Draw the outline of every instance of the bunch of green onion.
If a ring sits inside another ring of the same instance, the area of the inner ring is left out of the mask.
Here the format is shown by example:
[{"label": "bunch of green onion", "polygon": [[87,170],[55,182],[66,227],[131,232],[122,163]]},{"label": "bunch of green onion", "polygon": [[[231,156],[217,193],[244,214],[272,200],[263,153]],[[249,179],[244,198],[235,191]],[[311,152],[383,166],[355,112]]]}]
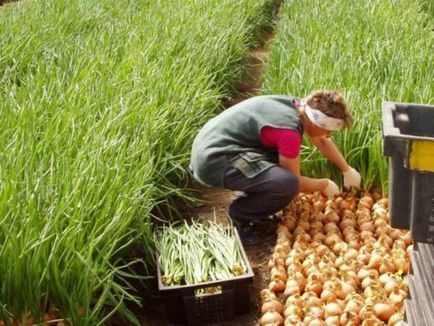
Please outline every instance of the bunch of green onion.
[{"label": "bunch of green onion", "polygon": [[157,246],[159,253],[159,260],[162,276],[161,278],[164,285],[186,285],[197,284],[205,282],[228,279],[247,273],[247,268],[242,256],[240,247],[234,233],[234,229],[209,221],[205,223],[192,222],[190,225],[186,221],[175,223],[169,226],[164,227],[155,234]]}]

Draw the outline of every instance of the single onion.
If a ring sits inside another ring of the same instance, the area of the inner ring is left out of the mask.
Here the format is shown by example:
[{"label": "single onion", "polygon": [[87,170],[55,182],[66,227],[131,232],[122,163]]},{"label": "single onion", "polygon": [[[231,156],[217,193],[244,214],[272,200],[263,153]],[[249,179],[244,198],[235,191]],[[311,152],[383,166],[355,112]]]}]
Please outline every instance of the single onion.
[{"label": "single onion", "polygon": [[275,280],[271,281],[268,288],[277,293],[283,292],[285,289],[285,282],[284,282],[281,280]]},{"label": "single onion", "polygon": [[319,318],[315,318],[315,319],[310,320],[308,324],[310,326],[322,326],[326,325],[325,321]]},{"label": "single onion", "polygon": [[260,320],[260,324],[261,326],[270,325],[282,325],[284,321],[283,317],[278,313],[274,311],[268,311],[262,316]]},{"label": "single onion", "polygon": [[361,242],[357,239],[351,239],[353,240],[349,240],[348,243],[349,246],[354,249],[359,250],[361,246]]},{"label": "single onion", "polygon": [[340,217],[339,216],[336,212],[336,211],[329,210],[328,212],[326,209],[324,216],[324,217],[322,221],[323,223],[327,223],[331,222],[338,223],[340,221]]},{"label": "single onion", "polygon": [[300,290],[299,286],[290,286],[292,287],[286,286],[285,290],[284,288],[283,296],[286,297],[290,297],[296,295],[300,295]]},{"label": "single onion", "polygon": [[375,284],[377,282],[376,279],[374,279],[370,277],[367,277],[362,280],[361,285],[362,289],[366,289],[367,288],[373,284]]},{"label": "single onion", "polygon": [[286,317],[292,315],[296,315],[300,318],[302,318],[303,314],[302,308],[301,308],[297,305],[286,305],[284,309],[283,315]]},{"label": "single onion", "polygon": [[342,230],[344,230],[348,228],[354,230],[355,230],[355,228],[357,223],[355,219],[351,218],[343,218],[339,225]]},{"label": "single onion", "polygon": [[359,252],[358,258],[357,256],[358,261],[360,261],[365,265],[367,265],[369,263],[370,255],[369,253],[361,253]]},{"label": "single onion", "polygon": [[338,268],[342,265],[348,261],[343,257],[342,256],[338,256],[335,261],[335,267]]},{"label": "single onion", "polygon": [[269,299],[273,299],[277,297],[276,296],[274,292],[269,289],[262,289],[260,293],[260,297],[262,301],[265,301]]},{"label": "single onion", "polygon": [[387,258],[385,259],[384,259],[378,269],[380,273],[380,274],[389,273],[394,273],[396,270],[395,266],[391,260],[388,260]]},{"label": "single onion", "polygon": [[271,279],[277,281],[282,280],[280,281],[286,282],[287,280],[287,275],[286,270],[281,268],[282,269],[275,269],[275,270],[271,272]]},{"label": "single onion", "polygon": [[305,308],[304,312],[306,316],[311,316],[315,318],[323,318],[324,316],[324,312],[322,308],[323,307],[313,306],[309,306]]},{"label": "single onion", "polygon": [[402,238],[407,246],[412,244],[413,242],[413,240],[412,240],[410,231],[406,232],[402,237]]},{"label": "single onion", "polygon": [[359,252],[358,254],[358,250],[352,248],[348,248],[344,255],[344,257],[348,260],[352,260],[357,259]]},{"label": "single onion", "polygon": [[342,314],[342,308],[338,303],[334,302],[329,302],[331,303],[326,304],[324,308],[325,316],[326,318],[330,316],[338,316]]},{"label": "single onion", "polygon": [[307,282],[305,289],[305,291],[311,291],[315,292],[318,297],[321,293],[322,289],[322,285],[320,281],[316,280],[312,280],[312,281]]},{"label": "single onion", "polygon": [[347,251],[348,249],[348,245],[347,243],[343,241],[339,241],[333,245],[333,250],[336,254],[340,254]]},{"label": "single onion", "polygon": [[399,324],[403,319],[403,314],[400,312],[396,312],[390,317],[388,322],[388,326],[394,326]]},{"label": "single onion", "polygon": [[327,289],[326,289],[322,291],[320,295],[320,299],[325,303],[328,303],[336,300],[337,298],[336,294],[331,290]]},{"label": "single onion", "polygon": [[356,289],[357,289],[360,283],[360,280],[355,271],[348,271],[342,274],[342,280],[348,283],[354,287]]},{"label": "single onion", "polygon": [[342,295],[338,295],[339,300],[340,299],[344,299],[349,295],[355,292],[355,288],[351,285],[349,283],[343,282],[342,283],[340,294]]},{"label": "single onion", "polygon": [[[372,231],[368,230],[363,230],[361,231],[360,232],[360,237],[366,241],[367,238],[373,238],[374,233]],[[377,240],[374,237],[375,241]]]},{"label": "single onion", "polygon": [[360,325],[361,320],[360,319],[360,318],[356,312],[349,311],[345,311],[340,317],[340,325],[343,326],[351,325],[355,326]]},{"label": "single onion", "polygon": [[397,308],[400,309],[403,307],[404,303],[404,299],[406,298],[407,294],[405,291],[397,287],[389,294],[389,300],[392,305]]},{"label": "single onion", "polygon": [[331,231],[335,230],[339,230],[339,229],[338,225],[334,222],[330,222],[326,224],[323,227],[323,229],[325,233],[329,233]]},{"label": "single onion", "polygon": [[383,256],[377,253],[373,252],[371,255],[368,265],[368,267],[378,269],[382,263],[383,261]]},{"label": "single onion", "polygon": [[285,317],[284,325],[286,326],[293,325],[300,325],[301,323],[301,318],[297,315],[293,314]]},{"label": "single onion", "polygon": [[261,307],[261,313],[264,314],[269,311],[274,311],[280,314],[282,314],[283,310],[283,306],[281,302],[276,299],[271,299],[264,302]]},{"label": "single onion", "polygon": [[301,308],[303,304],[303,301],[300,295],[301,294],[296,294],[291,296],[286,299],[285,306],[294,305],[296,305],[300,307]]},{"label": "single onion", "polygon": [[353,312],[358,314],[363,306],[363,301],[359,300],[348,300],[346,304],[344,309],[345,313],[347,311]]},{"label": "single onion", "polygon": [[336,315],[332,316],[330,316],[326,318],[325,317],[325,322],[327,326],[335,326],[340,324],[340,316]]},{"label": "single onion", "polygon": [[374,305],[373,310],[376,317],[383,321],[387,322],[392,315],[396,312],[396,309],[391,305],[383,303],[378,303]]},{"label": "single onion", "polygon": [[315,241],[321,241],[325,240],[326,236],[327,235],[325,235],[321,232],[316,232],[316,233],[312,235],[312,239]]},{"label": "single onion", "polygon": [[375,315],[373,309],[373,305],[369,303],[367,303],[363,306],[362,306],[359,312],[359,317],[363,320],[369,319],[370,318],[375,317]]},{"label": "single onion", "polygon": [[384,284],[384,289],[387,294],[389,294],[395,291],[395,289],[399,289],[399,285],[397,280],[395,279],[396,278],[390,277],[388,281]]},{"label": "single onion", "polygon": [[349,271],[353,271],[355,272],[357,270],[357,266],[354,264],[350,264],[344,263],[346,264],[341,265],[339,268],[340,273],[345,273]]},{"label": "single onion", "polygon": [[393,240],[397,240],[401,235],[401,231],[399,229],[391,228],[390,232],[389,230],[389,235]]},{"label": "single onion", "polygon": [[322,308],[323,304],[322,300],[320,298],[311,296],[311,297],[308,298],[305,303],[306,308],[308,308],[317,307]]}]

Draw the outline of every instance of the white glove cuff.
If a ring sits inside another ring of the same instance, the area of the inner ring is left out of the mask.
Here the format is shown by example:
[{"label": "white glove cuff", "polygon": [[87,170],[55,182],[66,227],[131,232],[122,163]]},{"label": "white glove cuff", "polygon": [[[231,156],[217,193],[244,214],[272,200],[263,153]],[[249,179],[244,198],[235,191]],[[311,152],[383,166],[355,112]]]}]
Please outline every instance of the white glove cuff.
[{"label": "white glove cuff", "polygon": [[344,172],[342,172],[343,176],[349,176],[352,172],[354,169],[350,166],[348,170]]}]

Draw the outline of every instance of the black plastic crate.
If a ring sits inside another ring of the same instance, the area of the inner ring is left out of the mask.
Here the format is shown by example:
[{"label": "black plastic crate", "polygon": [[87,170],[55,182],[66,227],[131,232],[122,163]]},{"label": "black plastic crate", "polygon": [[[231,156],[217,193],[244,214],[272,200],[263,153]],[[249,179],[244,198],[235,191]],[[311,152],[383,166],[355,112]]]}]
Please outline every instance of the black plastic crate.
[{"label": "black plastic crate", "polygon": [[393,228],[411,229],[411,235],[414,240],[421,242],[434,243],[434,106],[406,103],[383,102],[383,154],[389,157],[389,205],[390,223]]},{"label": "black plastic crate", "polygon": [[[434,324],[433,307],[433,302],[428,302],[425,295],[428,291],[421,288],[423,284],[412,275],[408,275],[407,278],[409,288],[410,298],[405,300],[405,312],[406,316],[412,316],[410,317],[406,317],[407,323],[411,326],[431,326]],[[409,305],[407,301],[411,301]]]},{"label": "black plastic crate", "polygon": [[404,315],[404,319],[407,325],[412,326],[419,326],[417,323],[417,317],[415,314],[415,310],[413,302],[410,297],[404,301],[404,311],[405,311]]},{"label": "black plastic crate", "polygon": [[[247,269],[247,273],[230,279],[200,283],[201,284],[191,285],[167,286],[162,283],[161,278],[161,271],[159,262],[157,266],[158,280],[158,286],[163,303],[165,305],[168,317],[170,323],[195,325],[202,324],[206,322],[215,322],[228,320],[239,314],[243,314],[249,312],[251,307],[250,296],[250,287],[253,282],[254,275],[248,259],[241,242],[236,229],[234,229],[234,233]],[[217,287],[220,291],[210,294],[198,294],[198,290]]]},{"label": "black plastic crate", "polygon": [[433,280],[434,283],[434,246],[433,244],[423,243],[414,242],[413,249],[413,251],[417,252],[418,256],[420,256],[420,260],[428,271],[432,274]]}]

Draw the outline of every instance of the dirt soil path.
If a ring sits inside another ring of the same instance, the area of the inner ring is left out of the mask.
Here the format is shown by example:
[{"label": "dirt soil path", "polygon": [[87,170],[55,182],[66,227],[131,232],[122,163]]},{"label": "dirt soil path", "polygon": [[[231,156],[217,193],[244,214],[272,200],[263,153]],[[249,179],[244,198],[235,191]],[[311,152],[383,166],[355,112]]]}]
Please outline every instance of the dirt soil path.
[{"label": "dirt soil path", "polygon": [[[275,244],[275,231],[272,225],[263,225],[262,234],[262,240],[259,244],[246,246],[244,248],[254,273],[254,278],[250,294],[251,307],[250,312],[242,315],[236,315],[233,319],[223,322],[206,324],[216,326],[249,326],[258,325],[259,315],[259,292],[268,286],[268,282],[267,263],[270,257]],[[261,79],[263,68],[268,59],[268,44],[274,39],[274,33],[271,31],[265,31],[262,36],[260,46],[251,50],[249,57],[251,67],[236,89],[241,93],[223,104],[228,107],[257,94],[261,90],[262,86]],[[197,185],[200,194],[199,198],[204,202],[194,208],[188,213],[194,218],[200,220],[205,220],[209,219],[214,220],[222,224],[229,224],[230,222],[227,214],[229,205],[232,201],[235,194],[231,191],[223,189],[209,188]],[[167,321],[166,312],[162,304],[152,304],[147,306],[142,319],[143,325],[161,326],[172,325]],[[243,301],[246,298],[238,298]]]}]

